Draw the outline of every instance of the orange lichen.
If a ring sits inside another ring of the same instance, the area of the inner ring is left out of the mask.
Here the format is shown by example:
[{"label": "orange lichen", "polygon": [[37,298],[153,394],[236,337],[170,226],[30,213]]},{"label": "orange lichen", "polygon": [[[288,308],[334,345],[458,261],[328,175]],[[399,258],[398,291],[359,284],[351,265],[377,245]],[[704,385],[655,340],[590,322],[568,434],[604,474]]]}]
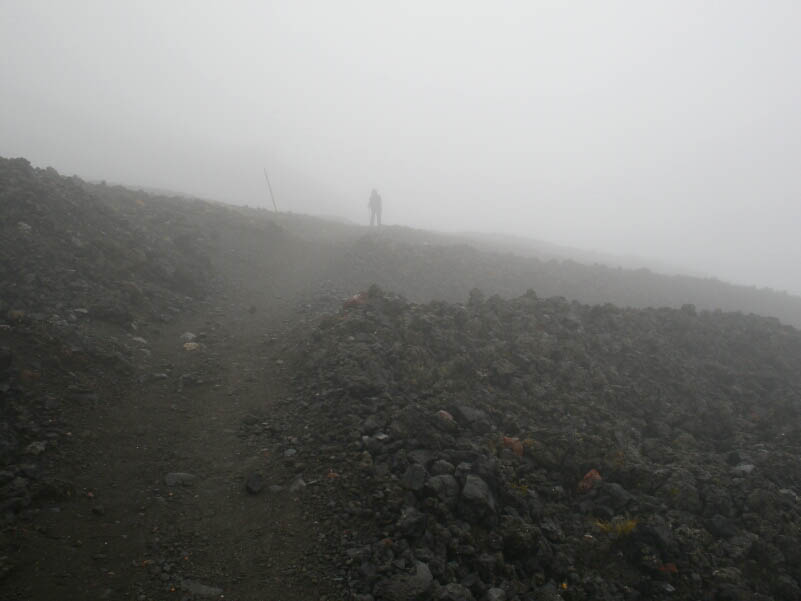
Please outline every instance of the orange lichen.
[{"label": "orange lichen", "polygon": [[508,448],[512,450],[516,455],[522,457],[524,450],[523,443],[516,437],[509,437],[503,436],[503,444],[504,448]]},{"label": "orange lichen", "polygon": [[664,564],[657,569],[666,574],[678,574],[678,569],[675,563],[670,562],[665,564]]},{"label": "orange lichen", "polygon": [[578,483],[578,492],[587,492],[593,488],[597,482],[602,480],[600,473],[596,469],[592,469],[586,473],[582,480]]}]

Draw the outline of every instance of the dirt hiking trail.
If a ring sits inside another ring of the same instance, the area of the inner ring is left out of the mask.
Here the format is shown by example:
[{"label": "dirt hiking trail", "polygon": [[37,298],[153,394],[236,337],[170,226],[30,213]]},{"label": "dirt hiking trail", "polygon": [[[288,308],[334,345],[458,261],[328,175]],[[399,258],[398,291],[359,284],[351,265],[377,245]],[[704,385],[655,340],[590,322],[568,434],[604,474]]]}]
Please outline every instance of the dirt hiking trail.
[{"label": "dirt hiking trail", "polygon": [[[257,448],[242,433],[242,426],[262,426],[275,436],[291,436],[292,427],[271,410],[287,393],[287,376],[281,355],[292,327],[297,324],[308,284],[318,277],[322,259],[308,251],[287,261],[291,246],[255,248],[233,239],[221,241],[221,248],[232,247],[216,259],[218,278],[209,297],[168,324],[146,324],[136,334],[145,341],[135,383],[108,382],[89,405],[76,406],[67,419],[75,444],[69,445],[61,476],[68,490],[63,499],[45,510],[33,529],[19,527],[13,531],[20,561],[0,590],[0,599],[121,599],[154,600],[168,599],[299,600],[337,598],[331,576],[315,571],[319,553],[314,518],[291,488],[296,475],[266,449]],[[185,350],[189,332],[196,336]]]}]

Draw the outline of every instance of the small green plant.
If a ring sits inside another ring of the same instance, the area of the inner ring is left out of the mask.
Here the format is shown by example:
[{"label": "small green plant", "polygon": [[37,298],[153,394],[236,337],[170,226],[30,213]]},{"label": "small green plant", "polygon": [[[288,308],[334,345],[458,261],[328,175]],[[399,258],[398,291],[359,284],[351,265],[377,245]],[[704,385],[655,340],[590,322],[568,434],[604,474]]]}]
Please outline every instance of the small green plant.
[{"label": "small green plant", "polygon": [[512,489],[523,495],[527,495],[529,490],[529,489],[528,485],[520,483],[511,483],[510,486]]},{"label": "small green plant", "polygon": [[627,518],[619,519],[620,518],[609,521],[597,520],[595,524],[601,531],[615,538],[622,538],[631,534],[636,528],[638,524],[638,519]]}]

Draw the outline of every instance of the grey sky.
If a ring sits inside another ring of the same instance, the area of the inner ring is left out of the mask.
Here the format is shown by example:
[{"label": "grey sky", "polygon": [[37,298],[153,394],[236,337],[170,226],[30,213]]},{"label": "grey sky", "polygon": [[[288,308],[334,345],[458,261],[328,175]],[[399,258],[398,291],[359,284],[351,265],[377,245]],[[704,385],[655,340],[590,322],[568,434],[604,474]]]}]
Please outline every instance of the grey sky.
[{"label": "grey sky", "polygon": [[368,193],[375,186],[384,196],[386,222],[442,229],[510,232],[584,248],[656,258],[733,281],[801,292],[801,109],[801,3],[794,1],[648,2],[367,2],[50,2],[0,0],[0,156],[25,156],[37,165],[52,165],[67,174],[180,190],[237,203],[268,205],[261,169],[269,167],[281,209],[342,215],[364,223]]}]

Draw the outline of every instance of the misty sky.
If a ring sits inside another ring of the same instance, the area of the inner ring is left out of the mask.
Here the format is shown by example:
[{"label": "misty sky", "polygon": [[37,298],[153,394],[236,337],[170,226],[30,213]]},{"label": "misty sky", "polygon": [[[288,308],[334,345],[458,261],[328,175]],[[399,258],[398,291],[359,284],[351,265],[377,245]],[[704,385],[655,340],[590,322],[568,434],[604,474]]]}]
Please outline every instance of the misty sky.
[{"label": "misty sky", "polygon": [[261,168],[268,167],[281,210],[339,215],[366,223],[369,190],[375,186],[384,197],[385,222],[441,229],[509,232],[583,248],[655,258],[731,281],[801,292],[801,1],[784,1],[422,2],[161,2],[0,0],[0,156],[24,156],[38,166],[52,165],[65,174],[176,190],[239,204],[269,205]]}]

